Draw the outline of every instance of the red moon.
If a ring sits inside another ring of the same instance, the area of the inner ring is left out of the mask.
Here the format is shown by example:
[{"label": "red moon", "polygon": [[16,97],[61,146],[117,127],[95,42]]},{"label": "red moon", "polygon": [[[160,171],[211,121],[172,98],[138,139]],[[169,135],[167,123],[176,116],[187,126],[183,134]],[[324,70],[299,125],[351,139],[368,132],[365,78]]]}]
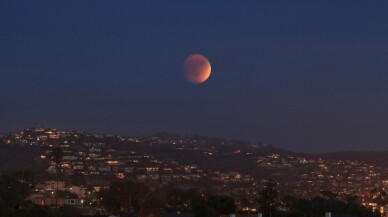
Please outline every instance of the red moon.
[{"label": "red moon", "polygon": [[200,54],[193,54],[189,56],[188,56],[185,61],[183,66],[185,78],[188,81],[195,84],[199,84],[205,82],[209,77],[211,73],[211,65],[208,59],[204,56]]}]

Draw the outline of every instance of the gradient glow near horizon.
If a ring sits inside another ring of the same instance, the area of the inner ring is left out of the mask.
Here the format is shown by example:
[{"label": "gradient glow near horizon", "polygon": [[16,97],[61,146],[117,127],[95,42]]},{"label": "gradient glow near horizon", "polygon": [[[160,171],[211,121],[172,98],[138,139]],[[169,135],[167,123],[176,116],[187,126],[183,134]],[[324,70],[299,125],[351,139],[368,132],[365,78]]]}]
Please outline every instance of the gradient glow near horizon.
[{"label": "gradient glow near horizon", "polygon": [[[146,135],[162,131],[192,135],[196,134],[215,137],[240,139],[255,142],[272,143],[280,147],[292,150],[313,152],[339,150],[379,150],[387,148],[388,108],[388,27],[388,2],[338,1],[244,1],[184,1],[174,0],[166,2],[154,1],[8,1],[0,1],[0,133],[32,126],[41,126],[135,135]],[[191,85],[182,78],[182,61],[191,53],[201,53],[210,59],[213,66],[213,74],[208,81],[198,85]]]}]

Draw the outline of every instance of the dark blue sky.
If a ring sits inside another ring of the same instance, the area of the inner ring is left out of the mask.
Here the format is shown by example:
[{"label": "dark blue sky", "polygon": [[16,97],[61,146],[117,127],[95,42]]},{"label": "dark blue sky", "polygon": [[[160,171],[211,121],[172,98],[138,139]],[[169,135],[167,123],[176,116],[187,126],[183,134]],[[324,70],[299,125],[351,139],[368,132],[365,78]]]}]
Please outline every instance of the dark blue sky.
[{"label": "dark blue sky", "polygon": [[[193,135],[197,134],[218,137],[270,143],[292,150],[314,152],[340,150],[387,150],[388,135],[388,2],[384,1],[216,1],[158,1],[78,1],[24,1],[2,0],[0,7],[0,132],[6,132],[32,126],[36,123],[40,126],[118,133],[129,135],[147,135],[161,131]],[[181,69],[185,57],[193,53],[201,53],[208,57],[212,65],[212,74],[208,81],[201,85],[194,85],[185,81]]]}]

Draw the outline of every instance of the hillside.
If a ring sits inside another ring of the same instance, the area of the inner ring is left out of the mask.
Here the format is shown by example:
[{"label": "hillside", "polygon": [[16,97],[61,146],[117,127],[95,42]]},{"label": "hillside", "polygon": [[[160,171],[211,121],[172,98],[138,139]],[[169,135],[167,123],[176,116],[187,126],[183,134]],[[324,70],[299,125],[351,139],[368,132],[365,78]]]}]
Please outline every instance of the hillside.
[{"label": "hillside", "polygon": [[320,157],[321,156],[328,159],[337,160],[357,160],[366,162],[378,165],[379,166],[386,167],[387,169],[388,165],[388,151],[342,151],[340,152],[333,152],[320,154]]}]

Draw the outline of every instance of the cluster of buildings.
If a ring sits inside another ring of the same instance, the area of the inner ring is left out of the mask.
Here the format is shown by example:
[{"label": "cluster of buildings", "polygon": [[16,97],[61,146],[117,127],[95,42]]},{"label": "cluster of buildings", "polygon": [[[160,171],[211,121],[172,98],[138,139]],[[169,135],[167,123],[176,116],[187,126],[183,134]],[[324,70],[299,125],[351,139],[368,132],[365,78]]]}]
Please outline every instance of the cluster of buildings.
[{"label": "cluster of buildings", "polygon": [[[353,160],[330,160],[315,155],[297,154],[276,149],[269,145],[253,145],[243,142],[201,137],[197,136],[187,137],[163,133],[145,137],[126,137],[107,134],[98,134],[65,130],[32,128],[0,137],[2,145],[34,146],[42,149],[40,156],[35,156],[38,161],[47,162],[46,172],[54,175],[58,172],[66,176],[82,174],[88,182],[83,186],[75,186],[70,183],[62,183],[58,187],[64,191],[75,193],[61,199],[60,204],[72,204],[78,206],[84,206],[81,200],[93,194],[93,190],[87,191],[86,188],[97,190],[102,187],[107,186],[111,180],[133,180],[137,182],[162,185],[173,184],[189,187],[202,187],[207,186],[221,193],[232,193],[237,196],[245,197],[252,201],[256,198],[257,189],[265,178],[271,177],[279,183],[280,192],[305,197],[313,197],[323,190],[328,190],[340,196],[359,195],[367,203],[372,189],[388,189],[388,169],[364,162]],[[38,186],[31,198],[38,204],[53,204],[51,193],[54,189],[49,180],[45,180],[44,184]],[[59,146],[63,149],[64,154],[58,171],[57,166],[51,159],[52,149]]]},{"label": "cluster of buildings", "polygon": [[68,185],[63,181],[50,180],[39,183],[35,184],[33,189],[30,195],[25,199],[30,201],[33,203],[44,206],[61,206],[66,205],[78,207],[82,208],[85,204],[86,198],[90,199],[92,192],[87,190],[87,188],[83,186]]},{"label": "cluster of buildings", "polygon": [[277,154],[273,154],[263,157],[258,157],[256,162],[258,167],[265,168],[271,171],[271,176],[278,180],[288,180],[283,187],[293,192],[294,195],[299,195],[303,197],[311,197],[318,194],[321,190],[329,190],[341,196],[354,195],[365,197],[365,201],[373,189],[388,189],[388,168],[378,166],[355,160],[331,160],[320,157],[292,156],[284,156]]}]

